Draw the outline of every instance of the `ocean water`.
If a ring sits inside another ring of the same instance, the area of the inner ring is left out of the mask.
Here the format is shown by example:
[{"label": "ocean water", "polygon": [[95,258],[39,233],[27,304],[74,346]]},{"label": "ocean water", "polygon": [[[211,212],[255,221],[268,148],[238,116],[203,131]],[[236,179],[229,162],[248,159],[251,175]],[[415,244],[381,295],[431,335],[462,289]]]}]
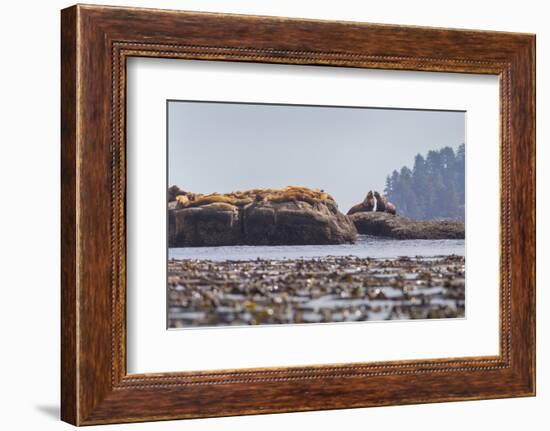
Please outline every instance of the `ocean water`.
[{"label": "ocean water", "polygon": [[355,244],[326,245],[286,246],[236,246],[200,247],[168,248],[168,259],[196,259],[217,261],[232,260],[251,260],[259,258],[268,259],[282,259],[313,258],[327,256],[346,256],[351,255],[363,258],[367,257],[376,258],[394,258],[402,256],[414,257],[419,256],[425,257],[451,255],[465,256],[465,240],[399,240],[361,235]]}]

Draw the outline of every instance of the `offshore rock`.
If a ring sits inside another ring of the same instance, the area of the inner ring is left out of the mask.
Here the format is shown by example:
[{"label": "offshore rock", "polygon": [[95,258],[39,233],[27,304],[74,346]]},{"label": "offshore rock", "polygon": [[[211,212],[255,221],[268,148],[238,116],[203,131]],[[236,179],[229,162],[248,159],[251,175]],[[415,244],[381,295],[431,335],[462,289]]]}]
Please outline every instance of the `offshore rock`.
[{"label": "offshore rock", "polygon": [[451,220],[440,220],[418,221],[384,212],[359,212],[349,216],[355,225],[359,234],[387,237],[398,239],[465,239],[465,229],[464,222]]},{"label": "offshore rock", "polygon": [[169,247],[243,245],[316,245],[353,243],[356,239],[357,231],[350,219],[339,211],[333,198],[324,191],[292,186],[281,189],[255,189],[242,192],[204,195],[184,192],[170,187],[170,196],[175,200],[168,202]]}]

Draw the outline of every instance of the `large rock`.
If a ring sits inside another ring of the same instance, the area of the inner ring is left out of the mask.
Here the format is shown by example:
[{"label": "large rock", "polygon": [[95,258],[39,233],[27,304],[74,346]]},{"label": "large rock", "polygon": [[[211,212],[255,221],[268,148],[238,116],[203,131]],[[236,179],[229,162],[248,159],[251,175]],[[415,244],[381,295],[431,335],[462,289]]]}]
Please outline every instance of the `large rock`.
[{"label": "large rock", "polygon": [[192,246],[211,246],[241,244],[242,230],[238,208],[232,205],[217,203],[213,203],[204,206],[170,210],[168,218],[169,228],[169,247]]},{"label": "large rock", "polygon": [[177,196],[178,200],[169,203],[169,247],[196,246],[251,245],[314,245],[352,243],[356,240],[357,232],[355,227],[348,217],[338,211],[337,205],[331,196],[324,192],[300,187],[289,187],[285,189],[254,190],[229,194],[195,195],[183,193]]},{"label": "large rock", "polygon": [[399,239],[464,239],[465,235],[465,231],[464,222],[460,221],[435,220],[427,221],[418,221],[403,217],[382,212],[359,212],[349,216],[355,225],[359,234],[388,237]]}]

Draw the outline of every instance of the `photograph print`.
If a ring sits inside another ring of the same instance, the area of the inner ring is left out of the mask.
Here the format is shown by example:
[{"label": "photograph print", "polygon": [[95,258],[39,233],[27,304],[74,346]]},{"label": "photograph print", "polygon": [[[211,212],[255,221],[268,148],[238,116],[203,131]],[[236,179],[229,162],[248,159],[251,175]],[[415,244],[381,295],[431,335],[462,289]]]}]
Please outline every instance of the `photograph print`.
[{"label": "photograph print", "polygon": [[171,329],[182,328],[406,320],[411,319],[449,319],[465,317],[465,111],[458,111],[171,100],[167,102],[167,326]]}]

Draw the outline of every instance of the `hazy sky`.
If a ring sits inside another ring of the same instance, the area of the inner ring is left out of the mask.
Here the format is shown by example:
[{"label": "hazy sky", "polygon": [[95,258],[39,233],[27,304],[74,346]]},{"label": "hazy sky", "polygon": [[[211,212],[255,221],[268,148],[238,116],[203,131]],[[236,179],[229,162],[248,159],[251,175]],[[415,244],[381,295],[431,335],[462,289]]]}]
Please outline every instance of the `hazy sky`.
[{"label": "hazy sky", "polygon": [[262,187],[283,187],[289,185],[298,185],[323,189],[333,195],[343,212],[362,200],[369,189],[383,191],[386,175],[405,165],[412,167],[416,153],[426,154],[430,150],[450,146],[455,149],[465,140],[465,112],[447,111],[392,110],[388,109],[265,105],[169,101],[168,133],[168,182],[188,191],[203,193],[226,192]]}]

